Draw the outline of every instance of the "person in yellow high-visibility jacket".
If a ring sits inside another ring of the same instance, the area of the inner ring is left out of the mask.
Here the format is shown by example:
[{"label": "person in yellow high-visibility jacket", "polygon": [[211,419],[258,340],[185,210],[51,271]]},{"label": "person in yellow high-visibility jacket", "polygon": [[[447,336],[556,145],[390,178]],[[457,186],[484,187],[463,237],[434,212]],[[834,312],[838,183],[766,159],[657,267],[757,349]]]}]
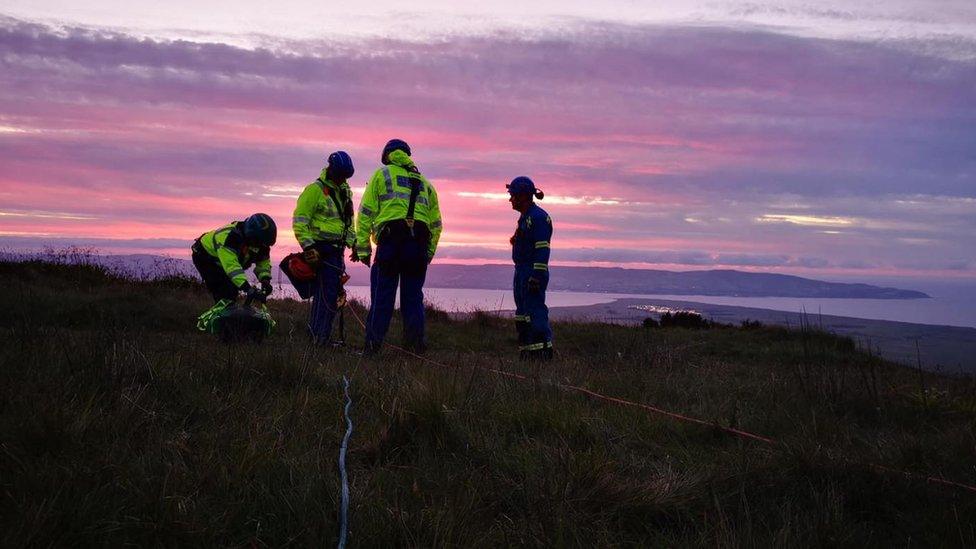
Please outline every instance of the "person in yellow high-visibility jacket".
[{"label": "person in yellow high-visibility jacket", "polygon": [[[270,247],[275,244],[277,232],[276,224],[268,214],[256,213],[241,221],[236,221],[218,229],[205,233],[195,240],[191,248],[193,262],[214,300],[213,310],[225,307],[234,301],[240,292],[249,298],[262,300],[272,293],[271,276]],[[261,285],[260,289],[252,286],[247,279],[245,270],[253,264],[254,273]]]},{"label": "person in yellow high-visibility jacket", "polygon": [[[387,332],[392,315],[398,284],[400,289],[400,304],[404,327],[404,344],[413,351],[423,352],[426,346],[424,320],[423,288],[427,267],[434,257],[442,230],[442,223],[437,194],[430,182],[422,175],[410,156],[411,150],[407,143],[398,139],[391,139],[384,148],[380,159],[384,166],[375,172],[366,187],[357,218],[355,258],[368,266],[372,263],[370,277],[371,301],[366,323],[365,353],[370,354],[378,351]],[[375,257],[371,254],[373,240],[377,245]]]},{"label": "person in yellow high-visibility jacket", "polygon": [[353,217],[352,195],[347,180],[354,175],[354,167],[351,157],[344,151],[337,151],[330,155],[327,163],[317,180],[306,186],[298,199],[293,215],[293,232],[303,250],[304,258],[316,270],[316,278],[313,283],[312,306],[309,324],[309,330],[314,343],[321,345],[329,344],[332,327],[338,308],[337,300],[341,285],[341,277],[345,270],[343,254],[345,248],[355,246],[355,236],[352,225]]}]

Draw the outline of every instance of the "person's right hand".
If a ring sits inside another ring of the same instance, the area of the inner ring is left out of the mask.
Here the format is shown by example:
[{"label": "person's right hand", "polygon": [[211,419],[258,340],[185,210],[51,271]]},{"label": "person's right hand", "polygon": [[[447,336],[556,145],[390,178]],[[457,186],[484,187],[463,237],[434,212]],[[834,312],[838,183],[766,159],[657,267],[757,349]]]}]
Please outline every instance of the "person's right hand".
[{"label": "person's right hand", "polygon": [[261,289],[253,286],[250,286],[246,293],[247,300],[252,301],[265,301],[267,296]]},{"label": "person's right hand", "polygon": [[303,251],[303,256],[306,262],[310,264],[315,265],[319,263],[321,257],[317,249],[311,247]]}]

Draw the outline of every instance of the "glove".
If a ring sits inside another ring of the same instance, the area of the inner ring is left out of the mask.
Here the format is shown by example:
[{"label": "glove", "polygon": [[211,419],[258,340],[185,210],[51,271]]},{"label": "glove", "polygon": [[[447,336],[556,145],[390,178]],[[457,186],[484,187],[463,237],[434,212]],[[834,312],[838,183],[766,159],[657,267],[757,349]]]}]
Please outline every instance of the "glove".
[{"label": "glove", "polygon": [[246,298],[251,301],[264,301],[266,297],[265,293],[261,289],[251,286],[246,293]]},{"label": "glove", "polygon": [[270,279],[261,279],[261,288],[263,293],[265,297],[270,296],[273,291],[273,287]]},{"label": "glove", "polygon": [[358,262],[359,258],[357,254],[357,249],[355,245],[354,244],[351,248],[351,252],[349,258],[351,262]]},{"label": "glove", "polygon": [[321,261],[321,257],[317,249],[310,247],[304,251],[303,256],[306,262],[312,265],[316,265]]},{"label": "glove", "polygon": [[527,281],[527,287],[530,293],[537,293],[540,291],[541,287],[540,281],[534,277],[530,277]]},{"label": "glove", "polygon": [[253,286],[249,283],[245,281],[238,289],[245,295],[246,299],[251,300],[263,300],[264,295],[260,289]]},{"label": "glove", "polygon": [[365,254],[360,254],[361,250],[356,246],[354,247],[354,251],[357,255],[358,261],[362,262],[365,266],[370,267],[371,265],[371,259],[372,251],[371,247],[368,243],[365,248]]}]

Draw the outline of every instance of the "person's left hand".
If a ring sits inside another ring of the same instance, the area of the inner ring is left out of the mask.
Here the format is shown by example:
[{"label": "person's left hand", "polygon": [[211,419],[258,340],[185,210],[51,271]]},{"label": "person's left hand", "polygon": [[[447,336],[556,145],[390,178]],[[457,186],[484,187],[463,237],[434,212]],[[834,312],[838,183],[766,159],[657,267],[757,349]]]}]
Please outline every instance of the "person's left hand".
[{"label": "person's left hand", "polygon": [[530,277],[527,281],[527,286],[529,291],[533,293],[538,293],[541,289],[541,284],[539,280],[534,277]]}]

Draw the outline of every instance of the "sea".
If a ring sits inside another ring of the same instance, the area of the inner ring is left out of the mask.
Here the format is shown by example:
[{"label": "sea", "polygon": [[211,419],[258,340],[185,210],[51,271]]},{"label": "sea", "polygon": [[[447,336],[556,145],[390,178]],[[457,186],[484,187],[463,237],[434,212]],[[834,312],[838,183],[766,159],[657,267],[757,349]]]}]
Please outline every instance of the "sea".
[{"label": "sea", "polygon": [[[932,298],[903,300],[887,299],[862,299],[710,296],[696,295],[634,294],[564,291],[548,291],[547,304],[551,307],[584,306],[608,303],[621,298],[658,299],[755,308],[779,311],[925,324],[976,328],[976,279],[942,279],[895,277],[890,278],[859,279],[855,278],[832,280],[838,282],[859,282],[883,286],[923,291]],[[443,310],[450,312],[497,311],[515,310],[511,289],[428,288],[424,290],[426,301]],[[149,255],[130,255],[126,256],[94,256],[86,258],[137,273],[153,271],[160,257]],[[276,297],[299,297],[289,283],[279,277],[276,281]],[[346,286],[351,298],[369,302],[369,288],[365,286]],[[189,261],[177,259],[176,268],[195,274]],[[0,257],[6,255],[21,259],[32,255],[23,253],[13,254],[0,252]]]},{"label": "sea", "polygon": [[[921,324],[969,327],[976,328],[976,284],[934,283],[924,286],[914,285],[912,289],[920,289],[933,297],[926,299],[896,300],[892,299],[856,299],[773,297],[741,297],[686,295],[598,293],[565,291],[551,291],[547,293],[547,304],[551,307],[580,306],[608,303],[621,298],[655,299],[757,308],[778,311],[906,322]],[[511,290],[448,288],[424,288],[425,300],[440,309],[451,312],[496,311],[515,310]],[[347,292],[351,298],[369,303],[369,288],[364,286],[346,286]],[[277,296],[296,297],[292,288],[285,282]]]}]

